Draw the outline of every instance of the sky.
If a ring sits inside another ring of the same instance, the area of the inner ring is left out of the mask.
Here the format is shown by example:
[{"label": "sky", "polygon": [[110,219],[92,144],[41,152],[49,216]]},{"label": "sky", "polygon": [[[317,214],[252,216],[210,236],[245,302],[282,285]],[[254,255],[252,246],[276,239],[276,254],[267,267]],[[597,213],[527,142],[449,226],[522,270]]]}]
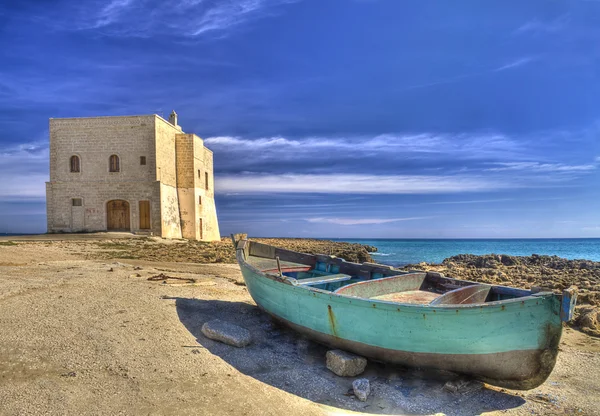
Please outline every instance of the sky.
[{"label": "sky", "polygon": [[1,1],[0,7],[0,233],[45,233],[45,183],[48,179],[48,118],[156,114],[166,117],[175,108],[184,131],[198,134],[214,153],[216,201],[221,233],[246,232],[254,236],[366,238],[501,238],[600,237],[600,1],[531,1],[327,0],[83,0]]}]

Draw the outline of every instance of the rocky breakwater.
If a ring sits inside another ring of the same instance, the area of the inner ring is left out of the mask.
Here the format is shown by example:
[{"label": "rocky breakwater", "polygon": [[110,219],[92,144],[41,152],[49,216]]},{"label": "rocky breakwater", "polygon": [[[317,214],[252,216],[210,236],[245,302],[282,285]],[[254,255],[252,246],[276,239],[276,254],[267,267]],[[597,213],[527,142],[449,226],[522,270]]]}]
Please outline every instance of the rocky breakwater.
[{"label": "rocky breakwater", "polygon": [[570,260],[554,256],[541,255],[523,256],[497,255],[498,254],[480,255],[462,254],[445,259],[441,264],[431,264],[423,263],[406,266],[405,269],[420,269],[440,272],[451,277],[485,283],[510,286],[528,289],[539,287],[559,292],[573,285],[577,286],[579,290],[578,303],[574,324],[590,335],[600,336],[600,262],[585,260]]}]

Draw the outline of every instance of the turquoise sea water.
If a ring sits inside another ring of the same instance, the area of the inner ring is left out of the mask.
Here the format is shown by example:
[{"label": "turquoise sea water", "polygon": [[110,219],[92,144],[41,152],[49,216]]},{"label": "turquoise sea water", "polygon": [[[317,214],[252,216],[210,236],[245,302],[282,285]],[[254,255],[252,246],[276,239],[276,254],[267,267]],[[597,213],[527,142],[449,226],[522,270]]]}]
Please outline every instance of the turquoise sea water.
[{"label": "turquoise sea water", "polygon": [[371,245],[378,248],[378,252],[372,254],[373,259],[377,262],[397,266],[422,262],[439,263],[446,258],[459,254],[474,254],[478,255],[491,253],[524,256],[535,254],[546,255],[555,255],[569,259],[584,259],[600,261],[600,239],[437,239],[337,239],[339,240]]}]

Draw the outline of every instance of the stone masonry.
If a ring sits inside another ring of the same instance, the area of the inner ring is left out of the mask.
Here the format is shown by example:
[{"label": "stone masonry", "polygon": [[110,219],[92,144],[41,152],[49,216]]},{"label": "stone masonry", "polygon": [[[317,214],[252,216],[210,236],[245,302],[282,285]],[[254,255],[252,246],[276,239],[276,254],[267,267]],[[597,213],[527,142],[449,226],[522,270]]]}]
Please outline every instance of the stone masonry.
[{"label": "stone masonry", "polygon": [[48,233],[67,232],[126,230],[133,232],[144,232],[166,238],[183,238],[207,241],[220,239],[214,196],[213,155],[198,136],[184,133],[177,123],[177,115],[173,112],[168,122],[157,115],[50,119],[50,181],[46,183]]}]

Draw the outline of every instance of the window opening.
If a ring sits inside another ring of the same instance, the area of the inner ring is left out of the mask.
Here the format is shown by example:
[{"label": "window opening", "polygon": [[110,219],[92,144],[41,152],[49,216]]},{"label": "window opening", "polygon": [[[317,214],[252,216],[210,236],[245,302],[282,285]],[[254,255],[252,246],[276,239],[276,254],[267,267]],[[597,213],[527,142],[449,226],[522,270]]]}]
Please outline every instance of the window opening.
[{"label": "window opening", "polygon": [[118,172],[120,171],[120,167],[119,158],[117,155],[111,155],[109,159],[109,171],[112,172]]},{"label": "window opening", "polygon": [[81,172],[80,171],[80,160],[78,156],[74,155],[70,157],[70,172],[77,173]]}]

